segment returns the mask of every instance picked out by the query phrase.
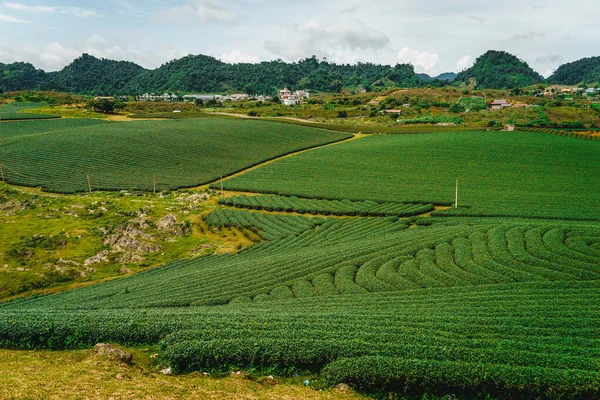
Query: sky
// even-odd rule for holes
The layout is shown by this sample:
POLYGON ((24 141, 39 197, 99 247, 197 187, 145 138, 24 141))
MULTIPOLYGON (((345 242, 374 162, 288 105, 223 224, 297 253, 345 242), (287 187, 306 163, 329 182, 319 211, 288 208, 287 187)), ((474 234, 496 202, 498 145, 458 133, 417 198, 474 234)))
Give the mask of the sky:
POLYGON ((561 64, 600 54, 600 0, 505 0, 496 2, 476 0, 223 0, 22 0, 0 1, 0 63, 25 61, 47 71, 59 70, 84 53, 108 59, 133 61, 147 68, 156 68, 168 61, 190 54, 207 54, 229 63, 262 61, 279 59, 290 62, 313 56, 337 63, 369 62, 383 64, 412 63, 416 72, 436 75, 445 72, 458 72, 471 66, 477 57, 490 49, 507 51, 526 61, 535 70, 547 77, 561 64))

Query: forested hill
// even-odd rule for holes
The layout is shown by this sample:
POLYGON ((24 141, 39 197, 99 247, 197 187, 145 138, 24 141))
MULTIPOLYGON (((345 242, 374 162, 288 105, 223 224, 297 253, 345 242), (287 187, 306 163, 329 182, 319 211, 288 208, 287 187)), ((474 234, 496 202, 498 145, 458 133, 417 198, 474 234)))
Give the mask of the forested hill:
POLYGON ((523 87, 538 83, 544 82, 544 78, 530 67, 527 63, 508 53, 503 51, 496 51, 490 50, 478 58, 472 67, 458 74, 456 78, 455 82, 463 82, 469 84, 474 80, 477 87, 485 89, 507 89, 519 87, 523 87))
POLYGON ((48 79, 56 89, 67 92, 87 94, 109 95, 113 94, 121 88, 125 87, 133 79, 147 70, 133 62, 117 61, 97 58, 87 54, 84 54, 62 70, 48 79))
POLYGON ((592 57, 565 64, 559 67, 552 76, 547 79, 549 83, 569 85, 575 85, 581 83, 600 83, 600 57, 592 57))
POLYGON ((399 64, 394 67, 360 62, 356 65, 343 65, 320 61, 315 57, 302 60, 296 63, 286 63, 282 61, 272 61, 255 64, 226 64, 212 57, 201 55, 193 56, 191 55, 168 63, 155 70, 147 72, 135 78, 125 89, 132 93, 169 90, 178 91, 220 92, 229 90, 262 93, 275 93, 277 89, 285 86, 316 91, 336 92, 345 87, 356 87, 360 85, 366 89, 378 89, 390 86, 417 86, 421 83, 410 64, 399 64))
MULTIPOLYGON (((286 63, 280 60, 253 64, 227 64, 212 57, 201 55, 191 55, 169 62, 154 70, 146 70, 140 66, 130 62, 106 60, 84 54, 59 72, 46 73, 27 63, 17 63, 1 66, 3 72, 0 76, 0 89, 7 91, 38 89, 53 90, 94 95, 130 94, 150 92, 218 92, 235 91, 264 94, 273 94, 285 85, 293 89, 299 88, 317 91, 336 92, 345 87, 372 89, 376 90, 392 86, 399 87, 412 87, 424 84, 415 73, 412 64, 399 64, 393 67, 368 63, 359 63, 355 65, 345 65, 320 61, 314 57, 294 63, 286 63)), ((434 85, 443 83, 435 80, 426 84, 434 85)))
POLYGON ((441 74, 436 77, 432 77, 427 74, 423 73, 421 74, 417 74, 421 79, 422 80, 426 82, 435 80, 453 82, 456 78, 457 74, 452 72, 447 72, 441 74))
POLYGON ((0 91, 4 91, 27 90, 40 88, 41 83, 47 78, 47 74, 44 71, 36 69, 31 63, 16 62, 11 64, 0 64, 0 91))
MULTIPOLYGON (((10 91, 40 89, 95 95, 138 94, 149 92, 226 92, 230 91, 263 94, 274 94, 283 87, 324 92, 337 92, 345 88, 372 90, 379 90, 391 87, 439 86, 475 82, 478 88, 503 89, 527 86, 544 82, 544 78, 528 66, 525 62, 510 54, 502 51, 488 51, 477 59, 473 66, 457 75, 448 73, 432 78, 425 74, 416 74, 411 64, 399 64, 395 66, 361 63, 354 65, 332 63, 312 57, 297 62, 267 61, 256 64, 227 64, 213 57, 202 55, 191 55, 169 62, 154 70, 147 70, 135 63, 102 59, 84 54, 60 71, 47 73, 28 63, 0 64, 0 91, 10 91)), ((591 83, 600 81, 600 57, 593 57, 570 63, 560 67, 547 82, 564 84, 591 83)))

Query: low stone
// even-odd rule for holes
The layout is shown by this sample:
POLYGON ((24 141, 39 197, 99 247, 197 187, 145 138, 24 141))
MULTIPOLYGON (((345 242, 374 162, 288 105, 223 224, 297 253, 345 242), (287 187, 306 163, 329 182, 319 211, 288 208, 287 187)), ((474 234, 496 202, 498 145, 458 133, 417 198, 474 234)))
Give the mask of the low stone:
POLYGON ((162 374, 167 375, 171 375, 172 373, 172 368, 170 367, 168 367, 162 370, 161 371, 162 374))
POLYGON ((94 256, 89 258, 84 261, 84 264, 87 266, 100 263, 107 262, 109 261, 108 256, 111 253, 107 250, 104 250, 94 256))
POLYGON ((268 376, 261 380, 261 383, 265 385, 275 385, 277 384, 277 380, 271 375, 268 376))
POLYGON ((101 355, 118 361, 126 363, 130 363, 133 359, 133 354, 117 348, 109 344, 99 343, 95 345, 93 350, 93 354, 97 355, 101 355))
POLYGON ((348 392, 352 390, 350 386, 344 383, 339 383, 341 384, 336 385, 334 389, 334 391, 342 393, 344 392, 348 392))

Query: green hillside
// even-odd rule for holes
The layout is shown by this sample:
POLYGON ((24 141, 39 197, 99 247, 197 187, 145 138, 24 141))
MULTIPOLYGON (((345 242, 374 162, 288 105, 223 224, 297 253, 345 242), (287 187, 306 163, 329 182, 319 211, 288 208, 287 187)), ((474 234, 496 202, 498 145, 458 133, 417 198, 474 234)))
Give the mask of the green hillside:
POLYGON ((65 92, 99 95, 111 95, 121 92, 123 87, 136 77, 144 72, 144 68, 131 62, 107 60, 94 57, 87 54, 84 54, 75 60, 70 64, 53 76, 50 80, 54 86, 65 92))
POLYGON ((590 57, 562 65, 555 71, 553 75, 548 78, 548 82, 553 84, 574 85, 581 83, 585 83, 589 84, 594 83, 600 83, 600 57, 590 57))
POLYGON ((596 189, 600 183, 598 176, 589 172, 597 168, 600 157, 600 143, 537 133, 509 132, 456 132, 431 134, 375 136, 309 152, 271 164, 225 182, 225 189, 318 198, 445 204, 453 204, 455 196, 455 182, 459 180, 459 205, 470 208, 460 208, 454 213, 470 215, 510 215, 561 218, 597 218, 600 214, 600 192, 596 189))
POLYGON ((36 69, 31 63, 16 62, 14 63, 0 66, 0 91, 9 92, 7 91, 28 90, 39 88, 42 83, 47 77, 44 71, 36 69))
POLYGON ((459 73, 454 82, 461 82, 469 84, 474 80, 478 88, 487 89, 506 89, 524 87, 534 84, 543 82, 544 78, 538 73, 531 69, 527 63, 508 53, 503 51, 496 51, 490 50, 478 58, 472 67, 459 73))
POLYGON ((360 63, 356 65, 345 65, 320 61, 315 57, 302 60, 296 63, 287 63, 280 61, 272 61, 255 64, 226 64, 212 57, 202 55, 190 56, 169 62, 154 71, 149 71, 132 80, 125 90, 136 93, 161 90, 180 91, 219 92, 230 90, 263 93, 274 93, 283 86, 329 92, 338 92, 344 87, 361 85, 367 88, 377 87, 381 81, 387 81, 391 84, 415 86, 420 82, 411 65, 399 64, 394 67, 367 63, 360 63))
POLYGON ((7 91, 28 90, 33 89, 54 90, 93 95, 138 94, 149 92, 225 92, 229 91, 266 94, 275 94, 277 90, 287 86, 293 89, 306 89, 315 91, 338 92, 344 88, 361 86, 369 90, 381 89, 391 86, 405 86, 414 87, 424 84, 415 73, 412 64, 398 64, 394 66, 368 63, 359 63, 355 65, 332 63, 312 57, 293 63, 287 63, 280 60, 264 62, 257 64, 228 64, 209 56, 201 55, 191 55, 171 61, 154 70, 146 70, 140 66, 130 62, 100 59, 84 54, 60 71, 49 73, 35 69, 34 65, 22 63, 4 65, 4 77, 0 77, 0 89, 7 91))
POLYGON ((240 226, 254 229, 267 241, 234 255, 203 257, 174 263, 126 278, 55 295, 0 304, 0 346, 26 348, 76 348, 104 341, 135 345, 161 344, 161 356, 176 372, 245 370, 255 368, 291 374, 295 371, 321 372, 328 383, 350 382, 355 388, 372 391, 384 388, 401 393, 451 393, 546 398, 585 398, 599 391, 597 323, 600 307, 589 299, 599 296, 599 224, 506 220, 476 221, 458 224, 441 218, 432 225, 408 229, 408 224, 395 218, 311 218, 219 210, 207 217, 213 227, 240 226))
POLYGON ((0 154, 7 182, 62 193, 88 191, 88 175, 93 190, 115 191, 126 189, 137 189, 152 191, 156 179, 156 190, 162 190, 195 186, 212 181, 269 159, 302 149, 347 138, 349 135, 293 125, 256 121, 220 118, 156 121, 140 121, 124 123, 74 119, 40 122, 18 122, 6 124, 0 133, 0 154))

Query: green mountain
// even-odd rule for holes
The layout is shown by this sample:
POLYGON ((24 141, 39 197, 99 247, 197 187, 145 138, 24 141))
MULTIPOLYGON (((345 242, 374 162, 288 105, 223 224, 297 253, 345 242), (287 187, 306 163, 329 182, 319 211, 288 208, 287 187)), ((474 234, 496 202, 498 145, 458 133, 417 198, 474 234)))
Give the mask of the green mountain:
POLYGON ((77 93, 99 95, 109 95, 121 93, 123 88, 134 78, 146 71, 143 67, 131 62, 107 60, 108 59, 99 59, 88 54, 84 54, 75 60, 58 73, 48 77, 46 84, 63 91, 77 93))
POLYGON ((360 85, 368 89, 393 85, 402 86, 416 86, 421 83, 410 64, 399 64, 394 67, 360 62, 356 65, 343 65, 319 61, 315 56, 295 63, 286 63, 280 60, 251 64, 228 64, 209 56, 201 55, 190 55, 165 64, 156 70, 148 71, 134 78, 126 87, 126 92, 135 93, 158 91, 217 92, 230 91, 245 91, 249 93, 275 93, 277 89, 287 86, 291 88, 300 88, 317 91, 337 92, 346 87, 356 87, 360 85))
POLYGON ((27 90, 38 88, 40 84, 46 77, 46 75, 44 71, 36 69, 31 63, 16 62, 11 64, 2 64, 0 67, 0 90, 6 91, 27 90))
POLYGON ((427 82, 431 82, 436 80, 440 81, 444 81, 451 82, 455 80, 457 75, 456 73, 450 72, 446 72, 448 73, 443 73, 435 77, 433 77, 427 74, 423 73, 417 74, 417 75, 422 81, 427 82))
POLYGON ((548 82, 553 84, 574 85, 581 83, 600 83, 600 57, 591 57, 589 58, 584 58, 580 60, 562 65, 556 70, 552 76, 548 78, 548 82))
POLYGON ((457 74, 453 72, 445 72, 447 73, 443 73, 437 76, 435 79, 442 81, 447 81, 451 82, 455 80, 458 74, 457 74))
POLYGON ((379 90, 391 87, 445 86, 450 82, 469 83, 474 79, 480 88, 508 88, 521 87, 543 82, 543 78, 524 62, 505 52, 489 51, 478 59, 474 66, 458 74, 447 73, 434 77, 423 74, 416 74, 411 64, 383 65, 368 63, 359 63, 355 65, 332 63, 312 57, 292 63, 287 63, 280 60, 263 62, 256 64, 228 64, 207 55, 191 55, 171 61, 154 70, 147 70, 132 62, 99 59, 85 53, 61 71, 48 73, 37 69, 29 63, 17 63, 0 66, 0 89, 4 91, 29 90, 33 89, 52 90, 93 95, 138 94, 149 92, 226 92, 230 91, 265 94, 273 94, 282 87, 299 88, 321 92, 339 92, 343 89, 361 87, 367 90, 379 90))
POLYGON ((455 81, 469 84, 474 80, 478 88, 487 89, 506 89, 529 86, 530 85, 543 82, 544 78, 530 67, 527 63, 508 53, 503 51, 496 51, 490 50, 478 58, 472 67, 458 74, 455 81))
POLYGON ((338 92, 345 88, 355 88, 359 85, 368 90, 376 90, 392 86, 399 87, 412 87, 424 84, 415 73, 412 64, 399 64, 395 66, 361 63, 355 65, 330 63, 326 61, 319 61, 315 56, 295 63, 287 63, 280 60, 251 64, 228 64, 209 56, 201 55, 191 55, 169 62, 154 70, 146 70, 142 67, 130 62, 99 59, 88 54, 84 54, 61 71, 48 73, 36 69, 32 64, 18 63, 2 66, 0 81, 0 89, 7 91, 38 89, 95 95, 134 94, 149 92, 223 92, 232 91, 267 94, 273 94, 286 85, 291 89, 300 88, 315 91, 338 92))

